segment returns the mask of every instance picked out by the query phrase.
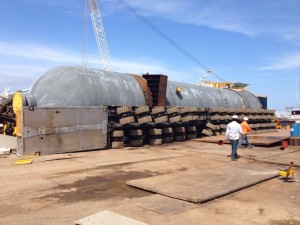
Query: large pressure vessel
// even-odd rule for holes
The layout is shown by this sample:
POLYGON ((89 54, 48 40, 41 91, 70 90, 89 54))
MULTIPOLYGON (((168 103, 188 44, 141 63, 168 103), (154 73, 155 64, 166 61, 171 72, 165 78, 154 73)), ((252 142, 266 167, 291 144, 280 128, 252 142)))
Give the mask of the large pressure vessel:
POLYGON ((260 103, 256 96, 249 92, 243 91, 236 91, 228 89, 220 89, 191 84, 182 83, 171 81, 169 81, 167 91, 167 105, 186 106, 206 107, 215 108, 221 107, 226 108, 241 108, 256 109, 260 109, 261 107, 260 103), (181 87, 182 91, 179 95, 173 90, 176 90, 176 87, 181 87))
MULTIPOLYGON (((137 106, 141 106, 146 105, 144 92, 136 77, 129 74, 100 70, 90 69, 82 67, 66 66, 62 66, 51 69, 39 78, 33 85, 29 93, 26 97, 28 104, 34 106, 85 106, 114 105, 120 106, 124 105, 137 106)), ((261 105, 257 97, 250 92, 240 91, 236 91, 228 89, 219 89, 191 84, 181 83, 172 81, 168 81, 166 99, 167 97, 167 105, 178 106, 211 107, 209 108, 220 107, 227 108, 260 109, 261 105), (176 94, 176 87, 180 87, 182 91, 176 94)))
POLYGON ((128 74, 108 71, 90 69, 82 67, 66 66, 61 66, 49 70, 34 83, 27 98, 33 105, 42 106, 88 106, 111 105, 128 105, 135 106, 146 105, 143 92, 138 82, 133 77, 128 74))

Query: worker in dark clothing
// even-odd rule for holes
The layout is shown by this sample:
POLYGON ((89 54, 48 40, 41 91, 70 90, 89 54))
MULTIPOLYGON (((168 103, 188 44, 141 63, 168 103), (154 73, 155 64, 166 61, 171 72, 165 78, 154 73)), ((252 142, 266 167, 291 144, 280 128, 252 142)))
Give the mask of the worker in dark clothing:
POLYGON ((285 129, 286 131, 286 127, 287 123, 285 117, 282 122, 282 128, 280 129, 285 129))

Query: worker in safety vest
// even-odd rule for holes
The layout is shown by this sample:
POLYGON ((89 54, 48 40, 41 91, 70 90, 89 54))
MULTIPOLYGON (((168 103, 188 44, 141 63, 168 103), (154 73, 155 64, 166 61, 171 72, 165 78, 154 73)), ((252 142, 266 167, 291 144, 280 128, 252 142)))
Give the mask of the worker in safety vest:
POLYGON ((241 148, 241 146, 243 143, 245 141, 248 147, 248 148, 252 148, 255 146, 251 145, 251 144, 248 139, 248 135, 247 137, 248 132, 254 133, 253 132, 253 131, 249 125, 247 121, 248 121, 248 118, 246 117, 244 117, 243 122, 241 124, 242 129, 243 133, 243 134, 239 141, 238 148, 241 148))

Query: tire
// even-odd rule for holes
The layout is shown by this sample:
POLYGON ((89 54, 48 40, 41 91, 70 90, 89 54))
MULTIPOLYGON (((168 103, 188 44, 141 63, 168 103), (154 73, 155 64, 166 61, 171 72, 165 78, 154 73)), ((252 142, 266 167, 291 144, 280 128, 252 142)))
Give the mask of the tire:
POLYGON ((206 121, 207 119, 205 115, 199 115, 199 116, 198 120, 201 121, 206 121))
POLYGON ((205 112, 206 112, 206 111, 205 107, 198 107, 198 112, 202 112, 200 113, 205 112))
POLYGON ((173 137, 163 137, 162 140, 163 143, 173 143, 174 139, 173 141, 173 137))
POLYGON ((188 107, 180 107, 179 110, 179 114, 183 114, 188 112, 188 107))
POLYGON ((216 131, 220 131, 221 130, 221 126, 222 125, 218 124, 216 126, 215 124, 216 131))
POLYGON ((174 141, 181 142, 185 141, 185 136, 183 135, 179 135, 181 136, 174 136, 174 141))
POLYGON ((174 130, 175 133, 184 133, 185 131, 185 127, 175 127, 174 130))
POLYGON ((165 134, 172 134, 173 132, 173 128, 171 127, 166 127, 162 129, 162 133, 165 134))
POLYGON ((129 141, 129 145, 132 147, 140 147, 144 145, 144 144, 142 139, 134 139, 129 141))
POLYGON ((120 106, 122 107, 118 107, 117 110, 117 114, 119 115, 124 113, 131 112, 132 111, 130 106, 120 106))
POLYGON ((193 131, 197 131, 197 130, 196 126, 187 126, 186 129, 187 132, 193 131))
POLYGON ((220 127, 222 129, 226 129, 227 128, 227 124, 221 124, 220 127))
POLYGON ((162 143, 162 139, 149 139, 149 144, 152 145, 161 145, 162 143))
POLYGON ((147 123, 152 122, 152 117, 150 116, 144 116, 146 117, 139 118, 138 121, 139 124, 143 124, 147 123))
POLYGON ((114 130, 116 131, 112 131, 112 135, 110 136, 115 137, 124 137, 124 131, 122 130, 114 130))
POLYGON ((188 122, 192 120, 193 120, 193 116, 189 115, 187 116, 182 116, 181 120, 183 121, 181 122, 188 122))
POLYGON ((142 136, 143 135, 143 131, 140 129, 136 129, 134 130, 130 130, 129 132, 129 136, 142 136))
POLYGON ((120 124, 123 125, 131 123, 134 123, 135 121, 133 116, 128 116, 130 117, 125 117, 120 119, 120 124))
POLYGON ((214 124, 213 126, 213 124, 208 122, 206 125, 206 127, 211 128, 209 129, 215 130, 216 128, 214 124))
POLYGON ((122 141, 113 141, 111 144, 111 148, 114 149, 120 149, 124 148, 124 142, 122 141))
POLYGON ((194 121, 198 121, 199 119, 199 115, 192 115, 192 120, 194 121))
POLYGON ((221 115, 219 119, 221 121, 227 120, 227 115, 221 115))
POLYGON ((189 107, 189 112, 192 113, 197 113, 198 112, 198 108, 196 107, 189 107))
POLYGON ((135 113, 136 115, 148 112, 150 111, 149 106, 141 106, 135 109, 135 113))
POLYGON ((168 107, 167 110, 167 114, 171 114, 178 113, 179 112, 178 107, 168 107))
POLYGON ((162 129, 152 128, 154 129, 150 129, 149 132, 150 135, 162 135, 162 129))
POLYGON ((218 113, 220 110, 220 108, 209 108, 208 111, 210 113, 218 113))
POLYGON ((181 116, 179 115, 177 116, 171 117, 169 118, 169 122, 172 123, 180 122, 181 120, 181 116))
POLYGON ((154 122, 158 124, 159 123, 167 122, 168 121, 168 117, 166 116, 160 116, 162 117, 158 117, 154 119, 154 122))
POLYGON ((213 134, 213 132, 205 129, 203 129, 202 134, 204 134, 208 136, 212 136, 213 134))
POLYGON ((151 110, 152 114, 159 114, 157 113, 165 112, 165 107, 163 106, 159 106, 152 108, 152 112, 151 110))

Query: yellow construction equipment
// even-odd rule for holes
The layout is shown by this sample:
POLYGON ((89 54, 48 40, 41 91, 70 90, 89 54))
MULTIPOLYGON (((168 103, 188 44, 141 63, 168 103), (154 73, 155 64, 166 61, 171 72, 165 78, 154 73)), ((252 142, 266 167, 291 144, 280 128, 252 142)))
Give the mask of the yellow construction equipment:
POLYGON ((289 167, 285 169, 279 169, 279 175, 285 178, 285 181, 288 181, 289 177, 293 178, 294 174, 293 167, 293 162, 290 162, 289 167))
POLYGON ((14 165, 21 165, 28 164, 32 164, 33 160, 31 159, 17 159, 19 160, 15 160, 14 165))
POLYGON ((238 82, 240 83, 228 82, 217 82, 209 81, 205 81, 204 84, 204 86, 207 86, 217 88, 224 88, 236 90, 241 90, 245 91, 246 90, 245 87, 249 85, 248 84, 242 83, 238 82))

